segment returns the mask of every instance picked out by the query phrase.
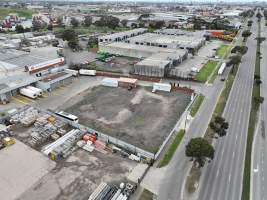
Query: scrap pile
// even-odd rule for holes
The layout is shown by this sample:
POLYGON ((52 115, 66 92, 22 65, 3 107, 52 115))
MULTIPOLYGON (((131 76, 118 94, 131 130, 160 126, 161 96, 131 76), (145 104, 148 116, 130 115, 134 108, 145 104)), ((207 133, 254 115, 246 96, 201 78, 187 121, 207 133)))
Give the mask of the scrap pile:
POLYGON ((33 124, 37 118, 39 114, 39 111, 36 109, 32 107, 30 107, 25 110, 19 113, 12 116, 10 120, 10 122, 16 124, 20 123, 24 126, 27 127, 33 124))
POLYGON ((96 150, 102 153, 107 154, 110 150, 105 143, 97 139, 97 135, 93 134, 85 134, 81 140, 77 142, 77 146, 78 146, 83 149, 87 151, 92 152, 94 150, 96 150))
POLYGON ((104 182, 102 182, 90 196, 88 199, 89 200, 125 200, 129 199, 136 189, 136 185, 134 185, 130 183, 126 183, 126 185, 123 183, 121 183, 119 189, 117 186, 113 185, 111 186, 104 182))
POLYGON ((35 147, 42 144, 51 138, 51 139, 56 140, 66 133, 66 130, 63 128, 66 128, 68 123, 57 120, 53 117, 47 114, 44 114, 39 117, 36 120, 34 124, 34 128, 32 129, 31 138, 30 142, 29 142, 32 147, 35 147))
POLYGON ((77 129, 73 129, 52 143, 43 148, 42 152, 47 155, 53 160, 57 160, 59 159, 68 157, 76 148, 75 143, 81 138, 84 133, 81 131, 77 129))

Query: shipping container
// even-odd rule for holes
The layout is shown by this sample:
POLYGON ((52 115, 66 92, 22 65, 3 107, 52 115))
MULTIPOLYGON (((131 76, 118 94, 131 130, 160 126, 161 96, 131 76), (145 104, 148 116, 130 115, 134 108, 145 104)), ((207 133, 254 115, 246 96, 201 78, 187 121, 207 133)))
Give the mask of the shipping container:
POLYGON ((119 83, 118 85, 118 80, 114 78, 104 78, 101 83, 103 86, 116 87, 118 87, 119 83))
POLYGON ((77 77, 79 74, 80 73, 76 70, 69 69, 65 69, 65 71, 73 76, 77 77))
POLYGON ((92 70, 80 69, 79 72, 80 75, 94 76, 96 76, 96 70, 92 70))
POLYGON ((162 91, 170 92, 171 90, 171 85, 170 84, 162 83, 153 83, 153 88, 152 92, 156 92, 157 90, 162 91))

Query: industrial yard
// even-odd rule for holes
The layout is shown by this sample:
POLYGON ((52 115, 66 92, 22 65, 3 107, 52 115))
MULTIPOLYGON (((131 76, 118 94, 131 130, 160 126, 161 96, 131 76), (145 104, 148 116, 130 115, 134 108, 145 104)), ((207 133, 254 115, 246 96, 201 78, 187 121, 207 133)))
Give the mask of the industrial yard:
POLYGON ((21 200, 34 200, 38 199, 55 200, 75 199, 76 200, 87 200, 90 195, 98 186, 102 182, 107 182, 110 184, 114 184, 118 185, 122 182, 125 182, 129 172, 133 169, 136 164, 136 162, 114 155, 107 155, 97 152, 89 153, 83 150, 78 150, 66 160, 58 162, 53 170, 37 182, 20 197, 21 200))
POLYGON ((80 117, 80 123, 114 137, 130 143, 139 147, 155 153, 165 138, 170 132, 190 101, 191 94, 175 92, 168 93, 164 92, 151 93, 152 88, 145 88, 141 87, 129 91, 124 88, 114 88, 99 86, 87 90, 65 103, 61 108, 80 117))
POLYGON ((11 195, 5 197, 5 200, 12 200, 18 198, 24 200, 31 200, 42 198, 49 200, 77 199, 81 200, 86 199, 92 194, 101 183, 107 184, 114 192, 118 191, 120 183, 128 183, 127 177, 137 164, 137 162, 127 158, 126 154, 123 156, 119 153, 114 152, 112 146, 108 146, 102 141, 98 139, 90 143, 82 141, 83 131, 79 131, 63 120, 45 112, 30 106, 26 106, 6 119, 12 124, 8 128, 12 136, 19 140, 16 143, 0 152, 0 157, 6 160, 5 164, 1 166, 1 170, 6 172, 0 175, 2 181, 11 176, 16 176, 15 181, 10 181, 8 185, 0 181, 0 185, 3 185, 5 192, 9 193, 11 189, 16 187, 16 183, 22 182, 27 178, 27 185, 21 186, 11 195), (21 173, 21 169, 25 171, 29 168, 32 169, 26 173, 21 173), (61 139, 64 143, 58 143, 61 139), (34 158, 34 164, 30 161, 34 158))

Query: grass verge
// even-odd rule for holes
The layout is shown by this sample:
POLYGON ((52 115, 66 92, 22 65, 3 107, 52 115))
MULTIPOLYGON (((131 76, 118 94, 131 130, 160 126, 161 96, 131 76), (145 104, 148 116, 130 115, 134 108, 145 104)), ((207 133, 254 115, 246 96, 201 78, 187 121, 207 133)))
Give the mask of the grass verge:
MULTIPOLYGON (((257 116, 260 104, 256 99, 261 97, 260 96, 260 85, 258 85, 254 82, 252 94, 251 108, 249 122, 247 140, 246 148, 245 163, 243 178, 242 199, 243 200, 249 200, 250 198, 250 189, 251 161, 251 157, 255 128, 257 121, 257 116)), ((255 70, 254 75, 259 75, 260 77, 260 52, 260 44, 258 41, 257 43, 256 59, 255 66, 255 70)), ((258 35, 260 38, 260 24, 259 22, 258 27, 259 27, 258 31, 258 35)))
POLYGON ((199 95, 198 95, 197 99, 195 101, 192 106, 191 111, 190 109, 190 114, 193 118, 195 116, 199 109, 201 105, 204 100, 205 96, 201 94, 199 95))
POLYGON ((149 191, 146 189, 144 189, 139 199, 140 200, 153 200, 153 193, 149 191))
POLYGON ((5 18, 8 14, 12 13, 16 13, 19 17, 24 17, 28 19, 31 19, 33 14, 35 13, 34 11, 30 9, 16 8, 2 8, 4 7, 0 8, 0 18, 1 20, 5 18))
POLYGON ((186 130, 182 129, 176 134, 178 135, 176 135, 174 140, 169 148, 161 161, 160 160, 159 167, 162 167, 168 165, 168 164, 172 158, 183 137, 184 137, 185 131, 186 130))
POLYGON ((196 80, 203 82, 206 82, 207 80, 215 69, 218 63, 218 61, 210 60, 201 68, 200 72, 196 75, 196 80))
POLYGON ((230 45, 221 45, 216 51, 216 56, 218 56, 220 58, 224 58, 227 54, 227 53, 231 47, 230 45))

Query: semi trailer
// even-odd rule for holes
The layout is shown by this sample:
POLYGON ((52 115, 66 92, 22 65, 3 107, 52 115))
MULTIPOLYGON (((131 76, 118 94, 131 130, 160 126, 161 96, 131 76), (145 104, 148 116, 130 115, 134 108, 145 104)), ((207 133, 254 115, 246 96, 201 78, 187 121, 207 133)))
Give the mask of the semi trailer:
POLYGON ((29 89, 26 88, 22 88, 19 90, 20 94, 21 94, 32 99, 36 99, 38 96, 39 95, 35 92, 29 89))
POLYGON ((42 89, 31 86, 27 86, 26 88, 33 91, 33 92, 37 93, 38 96, 42 96, 43 94, 43 90, 42 89))

